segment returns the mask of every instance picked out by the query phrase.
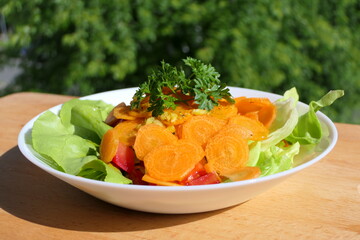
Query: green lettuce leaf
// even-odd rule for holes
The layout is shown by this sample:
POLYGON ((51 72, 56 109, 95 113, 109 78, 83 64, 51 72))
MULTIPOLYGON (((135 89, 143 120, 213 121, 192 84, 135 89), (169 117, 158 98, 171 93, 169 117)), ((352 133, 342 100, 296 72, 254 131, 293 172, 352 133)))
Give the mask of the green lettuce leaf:
POLYGON ((79 105, 81 106, 85 106, 86 105, 91 106, 100 110, 101 117, 102 121, 106 119, 108 113, 112 110, 113 106, 110 104, 105 103, 104 101, 98 100, 89 100, 73 99, 69 101, 68 101, 63 104, 59 113, 59 115, 65 127, 69 127, 73 124, 71 123, 72 113, 72 108, 79 105))
POLYGON ((344 95, 344 90, 334 90, 330 91, 325 95, 318 101, 313 101, 309 104, 309 108, 308 112, 299 117, 298 123, 290 135, 286 139, 288 142, 293 143, 298 142, 303 145, 308 144, 315 144, 319 143, 323 135, 321 124, 316 114, 316 112, 322 108, 330 105, 336 100, 344 95))
POLYGON ((281 172, 292 168, 293 164, 293 160, 295 156, 299 153, 300 149, 300 145, 298 142, 294 144, 286 147, 280 145, 272 146, 266 150, 261 152, 258 160, 256 166, 260 168, 261 172, 261 176, 265 176, 281 172))
POLYGON ((261 141, 256 141, 249 144, 249 159, 247 163, 247 166, 256 166, 257 163, 260 156, 261 150, 261 141))
POLYGON ((294 99, 293 100, 293 107, 296 107, 296 105, 299 99, 299 96, 295 87, 292 88, 288 90, 284 93, 282 98, 279 99, 275 102, 280 102, 288 100, 290 98, 294 99))
POLYGON ((122 175, 119 169, 110 164, 107 164, 100 160, 94 160, 92 161, 87 163, 83 165, 77 176, 81 176, 86 178, 98 180, 108 182, 124 184, 131 184, 132 182, 131 180, 127 178, 122 175))
POLYGON ((38 118, 34 123, 32 130, 32 143, 35 150, 42 155, 50 158, 56 162, 65 172, 72 174, 76 173, 77 170, 73 162, 77 159, 82 159, 88 155, 91 150, 96 151, 96 144, 73 134, 70 128, 65 127, 57 115, 49 111, 47 111, 38 118))
POLYGON ((291 133, 297 124, 298 120, 298 112, 296 108, 296 104, 298 99, 298 95, 295 88, 293 88, 286 92, 285 91, 284 97, 280 99, 274 103, 276 107, 277 111, 277 116, 270 128, 270 133, 267 139, 263 140, 261 144, 261 148, 263 151, 277 144, 291 134, 291 133))
POLYGON ((103 135, 110 127, 103 122, 106 118, 109 112, 112 110, 113 106, 102 101, 98 100, 87 100, 73 99, 65 103, 64 103, 60 111, 59 115, 64 126, 70 129, 74 134, 99 144, 103 135))
POLYGON ((103 121, 106 117, 112 106, 100 101, 81 100, 75 99, 64 104, 60 111, 59 116, 50 111, 48 111, 41 115, 34 123, 31 134, 31 142, 35 151, 41 155, 41 160, 50 166, 58 170, 74 175, 110 182, 127 184, 132 182, 123 176, 120 170, 110 164, 106 164, 98 158, 99 154, 98 149, 102 135, 111 127, 107 126, 103 121))
POLYGON ((71 113, 72 113, 71 122, 73 124, 76 126, 81 127, 96 133, 100 140, 103 136, 109 129, 113 128, 105 123, 104 124, 104 120, 102 117, 102 110, 93 106, 87 105, 78 105, 73 107, 71 113))

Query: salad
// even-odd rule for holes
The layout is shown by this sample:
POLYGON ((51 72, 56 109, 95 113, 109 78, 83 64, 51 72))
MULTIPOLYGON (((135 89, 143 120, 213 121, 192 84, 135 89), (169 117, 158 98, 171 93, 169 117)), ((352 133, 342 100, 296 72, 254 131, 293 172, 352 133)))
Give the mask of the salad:
POLYGON ((331 105, 335 100, 344 95, 342 90, 331 90, 319 100, 310 102, 308 112, 299 115, 296 107, 299 97, 295 88, 286 91, 282 98, 272 102, 267 98, 231 96, 229 89, 219 80, 220 76, 213 67, 193 58, 189 57, 183 60, 185 69, 176 67, 164 62, 139 87, 129 105, 121 102, 115 107, 102 101, 74 99, 63 104, 58 114, 48 111, 38 117, 32 128, 32 145, 35 151, 41 155, 44 162, 53 168, 72 175, 108 182, 124 184, 171 186, 186 186, 223 183, 256 178, 273 174, 292 168, 294 157, 299 154, 301 147, 315 147, 324 136, 321 125, 316 113, 319 109, 331 105))

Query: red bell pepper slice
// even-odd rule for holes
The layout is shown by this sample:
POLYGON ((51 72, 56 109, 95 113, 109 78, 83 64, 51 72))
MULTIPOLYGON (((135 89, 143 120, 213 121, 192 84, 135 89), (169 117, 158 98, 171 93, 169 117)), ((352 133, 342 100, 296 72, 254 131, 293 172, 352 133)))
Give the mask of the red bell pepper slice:
POLYGON ((133 149, 132 148, 121 143, 119 143, 118 148, 116 154, 112 160, 112 163, 117 167, 127 172, 131 172, 134 170, 135 162, 135 154, 133 149))

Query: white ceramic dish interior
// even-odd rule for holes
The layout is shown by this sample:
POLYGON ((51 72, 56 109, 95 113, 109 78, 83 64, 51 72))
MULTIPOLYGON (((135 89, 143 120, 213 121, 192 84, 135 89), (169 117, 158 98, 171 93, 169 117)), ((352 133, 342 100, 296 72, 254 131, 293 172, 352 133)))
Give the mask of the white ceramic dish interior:
MULTIPOLYGON (((161 213, 191 213, 202 212, 220 209, 236 205, 244 202, 271 188, 292 175, 308 167, 321 159, 329 153, 335 145, 337 140, 337 131, 335 125, 327 116, 318 111, 318 116, 328 137, 324 138, 320 144, 323 150, 319 152, 312 151, 312 152, 301 153, 295 160, 295 167, 289 170, 283 172, 268 176, 250 180, 221 184, 197 186, 172 187, 156 186, 125 185, 110 183, 88 179, 67 174, 56 170, 48 166, 41 160, 41 156, 34 151, 30 143, 31 130, 34 122, 38 116, 29 121, 22 129, 18 137, 18 146, 25 157, 34 164, 50 174, 95 197, 112 204, 130 209, 148 212, 161 213)), ((123 89, 105 92, 87 96, 81 99, 103 100, 108 103, 115 105, 121 102, 129 103, 136 89, 136 88, 123 89)), ((279 95, 253 90, 233 87, 229 87, 233 96, 262 97, 266 97, 273 101, 281 97, 279 95)), ((308 105, 298 102, 298 109, 300 113, 307 109, 308 105)), ((57 114, 62 105, 59 105, 49 109, 57 114)))

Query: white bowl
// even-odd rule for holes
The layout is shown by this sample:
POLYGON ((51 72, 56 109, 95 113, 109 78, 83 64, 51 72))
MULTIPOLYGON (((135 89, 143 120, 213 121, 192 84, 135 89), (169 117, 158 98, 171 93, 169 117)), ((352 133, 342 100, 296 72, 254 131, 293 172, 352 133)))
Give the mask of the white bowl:
MULTIPOLYGON (((220 209, 236 205, 246 201, 269 189, 294 174, 308 167, 321 159, 329 153, 335 145, 338 137, 336 128, 334 124, 327 116, 320 112, 316 113, 329 136, 320 143, 323 150, 320 152, 311 152, 301 153, 294 161, 295 167, 289 170, 283 172, 268 176, 250 180, 220 184, 196 186, 184 186, 178 187, 156 186, 127 185, 104 182, 88 179, 67 174, 56 170, 47 165, 41 160, 41 156, 35 152, 30 143, 31 130, 34 122, 38 116, 29 121, 22 129, 18 137, 18 145, 24 156, 34 164, 45 171, 79 189, 97 198, 115 205, 130 209, 148 212, 161 213, 191 213, 202 212, 220 209)), ((136 88, 123 89, 105 92, 87 96, 81 99, 103 100, 108 103, 115 105, 121 102, 129 103, 136 89, 136 88)), ((273 101, 282 96, 274 94, 259 91, 233 87, 229 87, 233 96, 266 97, 273 101)), ((307 109, 307 105, 299 102, 297 107, 300 112, 307 109)), ((57 114, 62 105, 59 105, 49 109, 57 114)))

